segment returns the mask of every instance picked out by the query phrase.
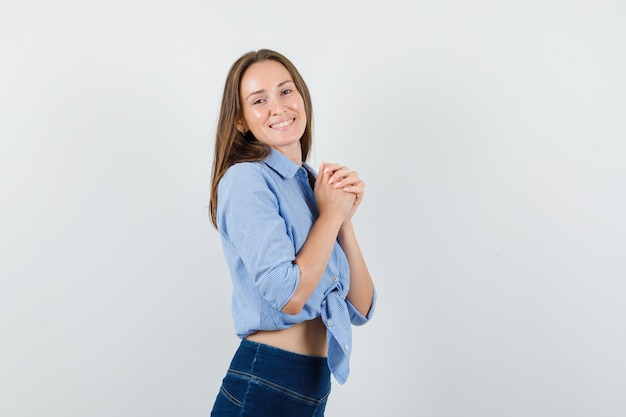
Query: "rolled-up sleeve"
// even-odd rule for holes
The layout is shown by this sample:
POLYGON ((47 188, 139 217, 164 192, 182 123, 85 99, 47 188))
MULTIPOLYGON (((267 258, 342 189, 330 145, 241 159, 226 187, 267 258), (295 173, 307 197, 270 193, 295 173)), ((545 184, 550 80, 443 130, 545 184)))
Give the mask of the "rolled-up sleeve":
POLYGON ((377 296, 376 290, 374 289, 371 306, 368 312, 367 316, 362 315, 347 299, 345 300, 347 305, 350 318, 352 324, 358 326, 366 324, 373 316, 375 309, 376 304, 377 296))
POLYGON ((218 189, 218 203, 217 218, 218 228, 223 238, 231 243, 247 272, 247 276, 252 278, 262 298, 278 310, 282 309, 291 298, 299 281, 300 271, 294 261, 296 253, 293 243, 288 234, 285 221, 281 215, 274 184, 260 172, 258 166, 250 163, 241 163, 231 167, 220 181, 218 189))

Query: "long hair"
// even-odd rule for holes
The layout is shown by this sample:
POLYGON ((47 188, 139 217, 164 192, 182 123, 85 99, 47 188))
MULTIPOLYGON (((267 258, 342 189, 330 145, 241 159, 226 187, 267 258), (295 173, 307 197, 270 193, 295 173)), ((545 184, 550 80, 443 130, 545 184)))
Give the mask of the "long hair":
POLYGON ((237 163, 263 160, 270 152, 269 146, 260 142, 249 131, 246 135, 236 129, 235 124, 243 118, 240 96, 240 86, 244 73, 252 64, 270 60, 281 63, 291 75, 296 88, 302 97, 307 118, 306 127, 300 140, 303 162, 307 160, 312 144, 312 127, 313 115, 311 97, 307 86, 297 69, 286 57, 279 53, 268 49, 248 52, 239 58, 230 69, 225 84, 219 118, 217 127, 212 175, 211 192, 209 211, 211 222, 217 230, 217 224, 218 184, 228 168, 237 163))

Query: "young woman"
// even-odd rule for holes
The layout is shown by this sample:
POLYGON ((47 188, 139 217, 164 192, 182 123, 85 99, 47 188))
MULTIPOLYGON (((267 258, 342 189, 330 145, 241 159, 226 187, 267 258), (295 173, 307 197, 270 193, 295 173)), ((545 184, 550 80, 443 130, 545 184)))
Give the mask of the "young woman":
POLYGON ((242 341, 231 363, 213 408, 211 416, 323 416, 330 387, 331 372, 339 383, 345 382, 349 372, 349 359, 352 348, 351 324, 362 325, 370 319, 374 309, 375 293, 372 281, 357 241, 351 220, 363 197, 364 185, 356 172, 338 164, 322 163, 317 174, 306 162, 312 144, 312 106, 308 88, 294 65, 280 53, 265 49, 243 55, 231 67, 226 81, 216 137, 210 206, 211 221, 220 233, 233 284, 232 308, 236 332, 242 341))

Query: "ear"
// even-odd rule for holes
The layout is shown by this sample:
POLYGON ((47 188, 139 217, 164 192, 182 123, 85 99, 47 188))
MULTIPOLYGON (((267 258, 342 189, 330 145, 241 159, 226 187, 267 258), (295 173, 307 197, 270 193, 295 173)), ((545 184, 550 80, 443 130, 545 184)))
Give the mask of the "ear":
POLYGON ((243 134, 245 134, 247 131, 248 130, 246 125, 245 124, 245 123, 240 120, 239 120, 235 122, 235 126, 237 130, 241 132, 243 134))

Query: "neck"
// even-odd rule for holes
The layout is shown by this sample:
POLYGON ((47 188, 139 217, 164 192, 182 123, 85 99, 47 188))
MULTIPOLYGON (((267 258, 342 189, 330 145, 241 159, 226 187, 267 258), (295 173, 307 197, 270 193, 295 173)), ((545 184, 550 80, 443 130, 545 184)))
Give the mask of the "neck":
POLYGON ((287 157, 299 166, 302 166, 302 154, 301 147, 299 142, 298 142, 292 146, 275 146, 274 149, 275 149, 287 157))

